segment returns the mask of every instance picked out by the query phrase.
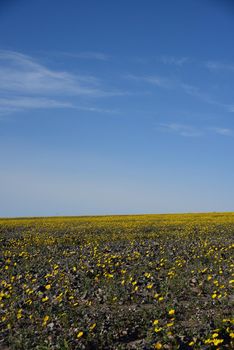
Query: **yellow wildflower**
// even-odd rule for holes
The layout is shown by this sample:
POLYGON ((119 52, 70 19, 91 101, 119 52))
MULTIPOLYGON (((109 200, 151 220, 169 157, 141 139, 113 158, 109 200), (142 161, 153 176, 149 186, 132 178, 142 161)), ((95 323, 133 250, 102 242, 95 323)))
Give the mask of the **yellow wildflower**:
POLYGON ((223 339, 214 339, 214 341, 213 342, 215 346, 219 345, 219 344, 223 343, 223 339))
POLYGON ((162 327, 157 327, 153 330, 157 333, 160 332, 162 329, 162 327))
POLYGON ((46 296, 42 298, 42 302, 44 302, 48 301, 49 298, 46 296))
POLYGON ((169 310, 168 314, 170 315, 174 315, 175 314, 175 310, 174 309, 170 309, 172 310, 169 310))
POLYGON ((96 326, 96 323, 94 323, 88 328, 92 331, 96 326))
POLYGON ((47 315, 46 315, 43 320, 43 326, 45 326, 46 325, 48 320, 49 320, 49 316, 47 315))

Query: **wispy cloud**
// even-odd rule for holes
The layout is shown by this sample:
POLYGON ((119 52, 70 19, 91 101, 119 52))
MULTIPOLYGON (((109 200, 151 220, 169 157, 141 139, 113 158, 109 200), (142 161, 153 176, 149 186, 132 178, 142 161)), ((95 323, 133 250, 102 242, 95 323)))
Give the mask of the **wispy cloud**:
MULTIPOLYGON (((65 71, 59 71, 51 69, 40 63, 31 57, 17 52, 0 50, 0 114, 8 113, 31 108, 78 108, 70 102, 70 98, 75 97, 107 97, 125 94, 120 91, 114 91, 110 89, 104 89, 100 80, 93 76, 76 75, 65 71)), ((89 110, 96 110, 92 105, 89 110)))
POLYGON ((197 88, 191 85, 185 84, 177 80, 170 78, 157 75, 143 75, 139 76, 137 75, 129 74, 125 77, 128 79, 135 80, 135 81, 148 83, 157 87, 163 88, 166 89, 173 89, 179 88, 183 90, 187 93, 190 94, 194 94, 198 92, 197 88))
POLYGON ((177 123, 159 123, 156 127, 158 131, 162 132, 166 132, 176 134, 180 136, 187 137, 200 137, 210 133, 216 134, 224 136, 232 136, 234 135, 233 130, 229 128, 215 127, 196 127, 192 125, 189 125, 177 123))
POLYGON ((188 137, 199 137, 203 135, 203 133, 198 129, 192 126, 188 125, 181 124, 175 123, 160 123, 162 124, 158 124, 157 128, 159 131, 175 133, 181 136, 188 137))
POLYGON ((217 71, 222 70, 233 71, 234 73, 234 64, 218 62, 213 61, 209 61, 205 63, 205 66, 210 70, 217 71))
POLYGON ((209 127, 209 130, 219 135, 226 136, 233 136, 234 134, 232 129, 228 128, 215 127, 211 127, 210 129, 209 127))
POLYGON ((67 102, 62 102, 55 100, 47 98, 33 97, 23 97, 25 96, 19 97, 13 97, 9 98, 0 98, 0 115, 8 114, 14 112, 30 109, 37 109, 64 108, 74 108, 74 107, 71 103, 67 102))
POLYGON ((166 77, 163 77, 156 75, 140 76, 132 75, 127 75, 126 78, 131 79, 137 81, 145 82, 158 87, 172 90, 179 89, 183 91, 185 93, 189 95, 201 98, 207 101, 208 101, 208 96, 201 92, 199 88, 195 86, 181 82, 181 81, 166 77))
POLYGON ((182 66, 186 63, 187 63, 189 59, 187 58, 189 57, 178 57, 163 55, 164 56, 160 56, 160 61, 164 64, 177 66, 181 67, 182 66))
POLYGON ((95 52, 89 51, 87 52, 79 52, 75 53, 69 52, 61 52, 60 54, 71 57, 72 58, 82 59, 87 60, 91 60, 106 61, 110 60, 110 56, 104 53, 99 52, 95 52))
POLYGON ((121 113, 118 110, 114 109, 103 108, 87 106, 74 106, 76 107, 72 107, 78 110, 89 112, 98 113, 117 114, 121 113))
POLYGON ((203 91, 198 87, 184 82, 177 79, 159 76, 160 75, 144 75, 140 76, 129 74, 125 77, 125 78, 133 80, 140 82, 148 83, 157 87, 169 90, 179 90, 186 94, 190 96, 192 96, 206 103, 213 105, 219 106, 226 109, 228 111, 233 111, 230 109, 233 109, 234 111, 234 107, 229 105, 225 104, 219 102, 215 99, 208 93, 203 91))
POLYGON ((89 106, 75 105, 69 102, 60 102, 60 101, 47 98, 33 97, 26 97, 22 97, 0 98, 0 116, 6 115, 15 112, 24 111, 22 110, 39 109, 70 108, 80 111, 95 113, 99 113, 118 114, 117 110, 110 109, 97 107, 93 106, 89 106))
POLYGON ((178 82, 177 87, 182 90, 182 91, 188 95, 195 97, 202 101, 212 105, 215 105, 227 108, 227 105, 220 103, 212 97, 209 93, 202 91, 199 87, 181 82, 178 82))
POLYGON ((158 56, 146 56, 148 57, 142 56, 136 56, 132 58, 133 61, 140 64, 147 64, 158 63, 170 66, 182 67, 183 66, 187 63, 191 61, 192 60, 188 57, 182 56, 184 57, 179 57, 168 55, 160 55, 158 56))
POLYGON ((131 74, 127 74, 125 78, 136 81, 148 83, 156 86, 159 87, 167 89, 172 89, 174 86, 174 81, 171 80, 171 79, 155 75, 147 76, 139 76, 131 74))
POLYGON ((67 72, 53 70, 48 68, 37 62, 30 57, 16 52, 6 51, 0 51, 0 91, 11 92, 37 94, 41 93, 48 94, 79 95, 98 96, 102 96, 107 93, 100 88, 96 88, 97 80, 95 77, 86 76, 77 76, 67 72))

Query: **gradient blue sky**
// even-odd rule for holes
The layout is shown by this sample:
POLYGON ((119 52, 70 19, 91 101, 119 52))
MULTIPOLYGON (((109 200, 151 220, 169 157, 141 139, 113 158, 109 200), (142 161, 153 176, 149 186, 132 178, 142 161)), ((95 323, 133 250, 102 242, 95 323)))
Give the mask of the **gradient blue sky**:
POLYGON ((234 163, 233 159, 234 143, 234 6, 231 1, 201 0, 146 0, 90 1, 68 0, 14 0, 0 1, 0 216, 74 215, 132 213, 192 212, 209 211, 234 211, 234 163))

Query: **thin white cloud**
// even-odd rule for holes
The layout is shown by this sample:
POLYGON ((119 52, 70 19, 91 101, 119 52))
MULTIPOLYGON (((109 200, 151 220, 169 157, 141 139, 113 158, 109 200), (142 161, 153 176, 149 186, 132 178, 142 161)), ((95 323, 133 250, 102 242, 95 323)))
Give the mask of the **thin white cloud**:
POLYGON ((4 115, 25 110, 34 109, 44 109, 65 108, 69 108, 81 111, 95 113, 102 113, 115 114, 119 112, 111 109, 100 108, 95 106, 78 106, 73 104, 69 102, 59 102, 61 101, 46 98, 34 97, 14 97, 10 98, 0 98, 0 116, 4 116, 4 115))
POLYGON ((143 82, 148 83, 157 87, 169 90, 179 90, 190 96, 192 96, 204 102, 212 105, 216 105, 226 109, 226 110, 230 111, 230 107, 234 109, 234 107, 230 106, 229 105, 220 103, 213 98, 207 93, 203 92, 199 87, 189 84, 182 82, 182 81, 166 77, 164 77, 156 75, 140 76, 128 74, 125 78, 133 80, 140 82, 143 82))
POLYGON ((60 54, 71 57, 71 58, 75 58, 87 60, 91 60, 106 61, 110 60, 110 56, 106 54, 99 52, 95 52, 89 51, 87 52, 80 52, 76 53, 68 52, 61 52, 60 54))
POLYGON ((67 72, 52 70, 38 63, 30 57, 16 52, 6 51, 0 51, 0 91, 8 92, 34 94, 66 95, 73 96, 78 95, 95 96, 101 96, 106 95, 106 92, 101 89, 95 87, 94 83, 95 79, 91 77, 79 76, 74 75, 67 72))
POLYGON ((156 75, 140 76, 132 75, 128 75, 127 78, 137 81, 140 81, 148 83, 156 86, 159 87, 167 89, 172 89, 172 90, 176 89, 180 89, 182 90, 187 94, 194 96, 200 96, 200 93, 198 88, 194 86, 187 84, 184 83, 177 80, 166 77, 163 77, 156 75))
POLYGON ((124 78, 126 78, 132 80, 134 80, 140 82, 145 82, 156 86, 159 87, 167 89, 172 89, 174 84, 174 83, 171 79, 155 75, 147 76, 140 76, 129 74, 124 78))
POLYGON ((195 97, 202 101, 212 105, 215 105, 223 107, 226 109, 228 107, 224 104, 220 103, 209 95, 209 94, 203 91, 201 91, 201 89, 195 86, 188 84, 186 84, 182 82, 178 82, 178 88, 179 88, 185 93, 188 95, 195 97))
POLYGON ((101 97, 120 96, 126 94, 123 92, 104 89, 100 80, 95 77, 91 76, 76 75, 65 71, 59 71, 48 68, 29 56, 21 53, 12 51, 0 50, 0 115, 26 109, 41 108, 73 108, 92 111, 107 111, 106 109, 98 108, 93 106, 85 107, 75 105, 69 100, 74 97, 101 97))
POLYGON ((155 63, 155 62, 164 64, 164 65, 181 67, 185 65, 187 63, 191 61, 191 59, 185 56, 181 57, 172 56, 168 55, 162 55, 158 56, 146 56, 148 57, 142 56, 134 56, 131 60, 137 63, 144 64, 155 63))
POLYGON ((181 124, 175 123, 160 123, 157 128, 159 131, 175 133, 181 136, 188 137, 199 137, 203 135, 203 133, 198 129, 192 126, 188 125, 181 124))
POLYGON ((168 56, 164 55, 160 57, 160 61, 164 64, 168 65, 172 65, 181 67, 182 66, 186 63, 187 63, 189 59, 187 58, 189 57, 180 57, 168 56))
POLYGON ((217 71, 222 70, 233 71, 234 73, 234 64, 225 63, 212 61, 209 61, 205 63, 205 65, 208 69, 212 71, 217 71))
POLYGON ((19 97, 4 98, 0 98, 0 115, 3 115, 19 111, 30 109, 37 109, 64 108, 74 108, 72 104, 68 102, 62 102, 55 100, 46 98, 34 97, 27 97, 23 96, 21 97, 17 96, 19 97))
POLYGON ((181 89, 186 93, 192 95, 194 95, 198 93, 198 88, 194 86, 187 84, 184 83, 174 79, 157 75, 145 75, 139 76, 130 74, 125 77, 128 79, 134 80, 136 81, 148 83, 155 86, 162 88, 168 89, 172 89, 173 90, 177 88, 181 89))
POLYGON ((234 134, 233 135, 233 130, 229 128, 213 127, 208 129, 212 130, 211 131, 219 135, 226 136, 233 136, 234 134))
POLYGON ((73 106, 74 109, 83 111, 88 112, 96 113, 113 114, 119 114, 119 111, 118 111, 114 109, 102 108, 94 106, 73 106))
POLYGON ((10 98, 12 99, 4 98, 0 98, 0 106, 4 108, 4 107, 9 108, 54 108, 65 107, 65 108, 69 107, 73 107, 71 103, 67 102, 61 102, 51 99, 44 98, 30 97, 18 97, 14 98, 10 98))
POLYGON ((233 130, 229 128, 217 127, 197 127, 190 125, 183 124, 177 123, 161 123, 157 125, 157 130, 161 132, 166 132, 176 134, 180 136, 187 137, 200 137, 205 135, 208 133, 216 134, 224 136, 232 136, 234 135, 233 130))

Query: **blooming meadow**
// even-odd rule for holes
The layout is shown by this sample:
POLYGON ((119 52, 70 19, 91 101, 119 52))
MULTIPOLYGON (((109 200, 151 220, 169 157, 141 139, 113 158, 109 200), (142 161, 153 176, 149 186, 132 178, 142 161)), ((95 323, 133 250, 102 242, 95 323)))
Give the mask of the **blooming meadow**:
POLYGON ((8 350, 29 349, 169 349, 234 349, 233 291, 234 279, 233 275, 234 221, 234 213, 206 214, 113 216, 6 219, 0 219, 0 349, 8 350))

